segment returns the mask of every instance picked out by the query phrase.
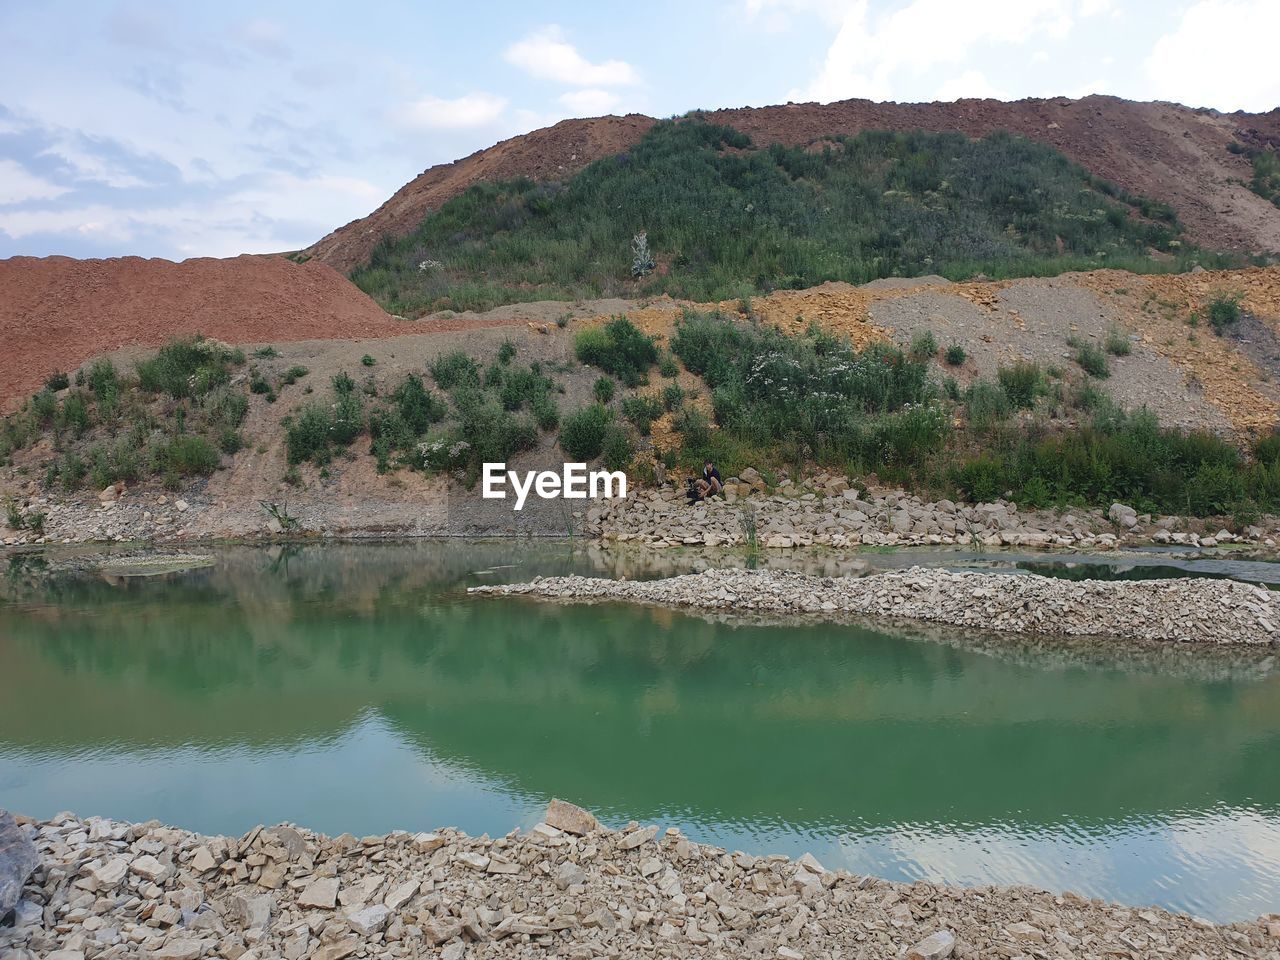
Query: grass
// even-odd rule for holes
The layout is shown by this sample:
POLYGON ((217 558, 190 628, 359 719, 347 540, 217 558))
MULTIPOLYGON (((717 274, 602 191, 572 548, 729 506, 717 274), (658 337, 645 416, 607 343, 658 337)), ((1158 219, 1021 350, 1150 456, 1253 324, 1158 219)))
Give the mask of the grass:
POLYGON ((1208 319, 1215 333, 1219 336, 1223 336, 1237 325, 1241 317, 1241 303, 1242 297, 1238 294, 1222 294, 1215 297, 1209 304, 1207 310, 1208 319))
POLYGON ((1074 358, 1079 366, 1090 376, 1100 379, 1107 379, 1110 375, 1110 367, 1106 352, 1096 344, 1081 341, 1075 348, 1074 358))
POLYGON ((1105 349, 1108 354, 1119 357, 1129 356, 1132 349, 1130 337, 1118 328, 1112 327, 1108 332, 1105 342, 1105 349))
POLYGON ((525 300, 666 294, 700 301, 739 300, 780 288, 805 288, 831 279, 860 283, 880 277, 939 273, 952 279, 1043 275, 1108 266, 1146 273, 1234 263, 1191 248, 1170 208, 1132 195, 1091 175, 1050 147, 1001 132, 974 141, 957 133, 871 132, 823 139, 821 148, 756 145, 739 131, 692 118, 659 123, 629 152, 597 161, 562 182, 536 183, 529 179, 477 184, 428 215, 410 236, 384 242, 352 276, 358 285, 394 314, 413 315, 432 310, 482 309, 525 300), (655 268, 635 277, 632 240, 644 231, 655 268), (441 265, 426 272, 417 266, 428 259, 441 265))
POLYGON ((584 364, 595 366, 615 376, 629 387, 637 386, 646 380, 648 371, 658 360, 658 353, 654 340, 640 332, 626 316, 615 316, 603 326, 583 329, 576 334, 574 342, 577 359, 584 364))
POLYGON ((613 420, 613 414, 605 407, 597 403, 585 407, 565 417, 560 429, 559 442, 565 453, 575 462, 588 462, 600 456, 604 448, 605 439, 613 420))

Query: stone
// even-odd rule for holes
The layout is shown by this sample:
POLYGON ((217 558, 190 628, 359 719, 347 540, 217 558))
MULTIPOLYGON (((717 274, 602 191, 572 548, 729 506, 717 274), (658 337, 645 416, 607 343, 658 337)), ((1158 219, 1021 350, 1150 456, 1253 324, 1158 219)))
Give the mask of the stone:
POLYGON ((490 858, 485 855, 468 851, 457 854, 456 860, 461 863, 474 869, 483 871, 487 868, 490 862, 490 858))
POLYGON ((954 934, 947 930, 943 930, 932 934, 913 946, 906 955, 906 960, 944 960, 952 955, 956 942, 954 934))
POLYGON ((551 799, 543 822, 567 833, 584 836, 601 828, 595 816, 577 805, 558 799, 551 799))
POLYGON ((414 836, 414 845, 417 850, 427 853, 432 852, 445 844, 445 837, 435 833, 423 832, 414 836))
POLYGON ((217 862, 207 847, 202 846, 197 849, 192 858, 190 864, 192 870, 199 874, 206 873, 217 868, 217 862))
POLYGON ((322 945, 312 954, 311 960, 343 960, 356 952, 360 945, 359 939, 355 937, 349 937, 342 940, 322 945))
POLYGON ((168 877, 171 871, 170 867, 162 863, 150 854, 145 854, 134 859, 129 865, 129 871, 134 874, 153 883, 158 883, 168 877))
POLYGON ((85 960, 85 954, 83 950, 57 950, 45 954, 45 960, 85 960))
POLYGON ((393 911, 398 911, 409 902, 418 892, 420 884, 417 880, 408 880, 391 889, 384 898, 384 906, 393 911))
POLYGON ((273 907, 273 900, 270 894, 251 896, 240 894, 232 898, 231 907, 233 914, 244 927, 252 929, 266 929, 269 925, 273 907))
POLYGON ((585 871, 577 864, 570 861, 564 861, 557 870, 555 874, 555 885, 562 890, 574 885, 581 884, 586 876, 585 871))
POLYGON ((347 921, 354 932, 366 938, 385 930, 391 918, 391 911, 385 906, 380 904, 363 908, 347 914, 347 921))
POLYGON ((656 825, 635 830, 625 835, 618 843, 618 848, 622 850, 630 850, 650 841, 656 837, 658 830, 656 825))
POLYGON ((26 832, 8 812, 0 811, 0 921, 4 920, 17 907, 24 885, 39 864, 39 854, 26 832))
POLYGON ((197 960, 203 954, 207 942, 203 940, 185 938, 167 940, 160 949, 150 954, 156 960, 197 960))
POLYGON ((440 956, 442 960, 462 960, 466 953, 467 948, 465 942, 459 940, 448 944, 442 950, 440 956))
POLYGON ((316 878, 311 881, 298 898, 298 906, 331 909, 335 907, 340 881, 336 878, 316 878))
POLYGON ((189 503, 183 499, 176 500, 174 505, 176 510, 180 513, 185 513, 190 507, 189 503))

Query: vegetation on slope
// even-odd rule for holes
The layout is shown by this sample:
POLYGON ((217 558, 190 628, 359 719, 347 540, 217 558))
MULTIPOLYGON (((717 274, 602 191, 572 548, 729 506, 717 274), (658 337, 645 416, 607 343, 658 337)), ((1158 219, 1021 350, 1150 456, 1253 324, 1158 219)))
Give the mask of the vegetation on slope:
POLYGON ((1232 152, 1247 155, 1252 164, 1252 176, 1248 184, 1249 188, 1258 195, 1280 208, 1280 154, 1268 149, 1248 147, 1235 142, 1228 146, 1232 152))
POLYGON ((709 385, 717 431, 690 408, 675 423, 683 435, 686 463, 709 457, 720 463, 726 476, 749 465, 789 463, 799 468, 812 463, 860 477, 873 472, 885 480, 986 501, 1006 495, 1029 506, 1103 505, 1119 499, 1145 510, 1196 515, 1233 514, 1242 519, 1280 507, 1280 439, 1266 437, 1246 456, 1229 441, 1209 433, 1162 428, 1148 412, 1128 414, 1117 408, 1087 380, 1074 386, 1028 362, 1002 368, 995 382, 977 381, 964 391, 948 380, 940 387, 927 374, 928 359, 879 345, 862 350, 816 329, 797 337, 714 313, 686 312, 671 343, 674 353, 709 385))
POLYGON ((1003 133, 972 141, 961 134, 866 132, 854 137, 831 137, 808 148, 774 145, 760 150, 741 132, 693 119, 659 123, 631 152, 595 162, 562 183, 535 183, 529 179, 475 185, 428 216, 412 235, 379 245, 369 264, 353 272, 355 282, 393 313, 414 314, 435 309, 483 309, 507 302, 614 294, 645 295, 664 293, 707 302, 778 288, 805 288, 831 279, 859 283, 880 277, 938 273, 949 277, 1038 275, 1106 266, 1145 272, 1186 267, 1195 253, 1182 244, 1180 226, 1169 207, 1132 196, 1084 171, 1048 146, 1003 133))
POLYGON ((230 385, 232 370, 246 362, 242 351, 199 337, 172 341, 152 357, 139 362, 132 375, 118 370, 110 360, 101 359, 78 373, 73 386, 66 374, 58 373, 16 413, 0 421, 0 459, 8 460, 14 452, 50 436, 55 455, 46 463, 43 480, 46 487, 73 491, 87 484, 98 490, 118 481, 132 482, 150 476, 160 476, 168 487, 176 489, 186 477, 207 475, 220 466, 222 455, 236 452, 244 442, 239 430, 249 405, 243 388, 230 385))

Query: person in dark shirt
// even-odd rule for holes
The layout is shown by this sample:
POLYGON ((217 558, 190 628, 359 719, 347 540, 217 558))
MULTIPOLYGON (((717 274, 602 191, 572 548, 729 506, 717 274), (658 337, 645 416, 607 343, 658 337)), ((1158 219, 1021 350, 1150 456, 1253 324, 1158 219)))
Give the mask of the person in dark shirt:
POLYGON ((695 499, 700 500, 723 493, 723 486, 721 476, 711 460, 707 460, 704 464, 704 469, 701 477, 696 480, 694 487, 697 495, 695 499))

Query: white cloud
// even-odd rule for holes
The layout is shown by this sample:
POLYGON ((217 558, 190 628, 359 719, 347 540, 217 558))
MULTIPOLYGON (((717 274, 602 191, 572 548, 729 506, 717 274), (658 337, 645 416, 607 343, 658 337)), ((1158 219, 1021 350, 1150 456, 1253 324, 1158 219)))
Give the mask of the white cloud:
POLYGON ((593 88, 565 92, 559 98, 560 103, 576 115, 581 116, 599 116, 613 112, 621 102, 621 97, 610 91, 593 88))
POLYGON ((572 86, 591 87, 633 85, 639 82, 639 75, 631 65, 623 61, 611 60, 591 64, 565 37, 560 26, 551 25, 532 33, 510 46, 504 53, 505 60, 535 77, 572 86))
POLYGON ((0 205, 11 205, 33 200, 46 200, 55 198, 69 192, 69 189, 50 182, 32 173, 13 159, 0 158, 0 205))
POLYGON ((506 109, 508 102, 506 98, 483 92, 475 92, 451 99, 425 96, 407 105, 402 109, 400 118, 407 126, 428 129, 463 129, 487 126, 497 121, 506 109))
POLYGON ((981 98, 1007 100, 1012 99, 1008 93, 993 86, 979 70, 970 69, 946 81, 938 89, 936 98, 941 101, 952 101, 964 98, 981 98))
POLYGON ((821 68, 807 87, 790 93, 790 99, 829 101, 852 97, 901 100, 936 95, 939 69, 961 66, 968 68, 952 81, 941 79, 945 88, 958 90, 971 86, 973 59, 984 45, 1017 49, 1035 40, 1064 38, 1074 23, 1075 0, 971 0, 965 4, 947 0, 914 0, 888 13, 872 18, 867 0, 849 1, 821 68), (936 78, 926 82, 926 74, 936 78))
POLYGON ((1187 9, 1176 29, 1158 39, 1143 66, 1149 85, 1148 96, 1199 106, 1209 105, 1228 110, 1268 111, 1280 104, 1280 73, 1275 66, 1275 43, 1280 34, 1280 4, 1273 0, 1201 0, 1187 9))
POLYGON ((143 180, 118 164, 109 162, 100 155, 84 148, 70 136, 64 136, 51 146, 41 152, 41 156, 55 157, 71 168, 77 180, 97 182, 116 189, 139 187, 147 185, 143 180))

